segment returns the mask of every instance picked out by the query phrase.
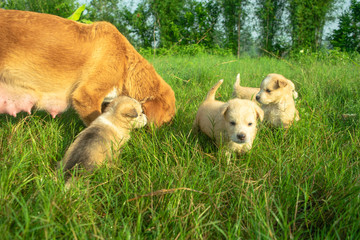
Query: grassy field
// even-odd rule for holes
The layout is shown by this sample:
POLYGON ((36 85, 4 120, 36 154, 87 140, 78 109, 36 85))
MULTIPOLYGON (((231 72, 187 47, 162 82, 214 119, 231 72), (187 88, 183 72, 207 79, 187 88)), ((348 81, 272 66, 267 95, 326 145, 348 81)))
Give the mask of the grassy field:
POLYGON ((70 191, 65 191, 63 178, 57 178, 56 164, 63 156, 67 148, 84 126, 72 110, 53 120, 46 112, 38 112, 30 116, 22 114, 16 118, 0 115, 0 229, 1 239, 360 239, 360 233, 360 93, 360 66, 354 62, 338 58, 318 61, 314 58, 305 58, 294 61, 287 61, 267 58, 237 58, 203 55, 192 57, 164 56, 150 59, 159 73, 174 89, 177 99, 177 114, 172 124, 158 129, 143 129, 132 133, 132 138, 120 153, 114 153, 118 165, 113 168, 103 167, 88 175, 81 177, 70 191), (294 82, 299 93, 297 104, 301 119, 286 132, 281 129, 271 129, 261 123, 252 151, 227 163, 224 151, 215 147, 212 141, 205 136, 192 134, 191 129, 197 108, 212 85, 223 77, 224 81, 217 94, 217 99, 225 101, 231 98, 232 88, 237 73, 241 73, 242 85, 257 87, 266 75, 273 72, 282 74, 294 82), (344 119, 341 114, 357 114, 357 116, 344 119))

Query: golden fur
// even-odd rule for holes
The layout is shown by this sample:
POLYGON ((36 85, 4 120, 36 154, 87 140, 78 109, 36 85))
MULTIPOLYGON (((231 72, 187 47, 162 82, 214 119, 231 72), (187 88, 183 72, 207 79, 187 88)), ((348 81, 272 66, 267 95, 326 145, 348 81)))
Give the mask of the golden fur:
POLYGON ((68 149, 60 165, 67 174, 67 177, 70 177, 68 171, 79 164, 87 170, 91 170, 100 165, 104 162, 107 157, 110 161, 112 150, 117 150, 130 139, 130 133, 131 129, 144 127, 147 122, 146 116, 143 113, 140 102, 125 96, 120 96, 112 101, 102 114, 91 123, 89 127, 82 131, 68 149))
MULTIPOLYGON (((260 90, 260 88, 250 87, 245 87, 240 85, 240 74, 238 74, 236 78, 236 80, 233 86, 233 97, 236 97, 242 99, 246 99, 251 100, 255 102, 257 102, 256 100, 256 96, 257 94, 260 90)), ((298 93, 295 90, 295 86, 290 80, 286 79, 293 89, 293 97, 296 99, 298 97, 298 93)), ((281 76, 285 79, 282 75, 278 74, 273 74, 273 76, 281 76)))
POLYGON ((294 120, 298 121, 300 119, 298 111, 295 106, 295 101, 293 99, 297 97, 297 93, 295 90, 295 85, 291 81, 287 79, 283 76, 279 74, 270 74, 261 82, 260 90, 256 96, 256 100, 261 104, 261 107, 264 111, 264 119, 272 125, 276 127, 281 127, 288 128, 292 124, 294 120))
POLYGON ((238 74, 236 78, 236 80, 233 86, 233 97, 236 97, 242 99, 246 99, 251 100, 255 102, 257 102, 256 99, 256 95, 260 90, 260 88, 246 87, 241 86, 240 83, 240 74, 238 74))
POLYGON ((217 144, 224 143, 228 148, 227 152, 233 151, 239 154, 244 153, 251 149, 254 140, 256 135, 257 129, 256 125, 258 119, 262 120, 264 115, 262 109, 256 104, 250 100, 234 99, 227 102, 223 102, 215 100, 215 94, 218 87, 222 84, 223 80, 221 80, 210 89, 205 100, 199 107, 193 126, 193 132, 200 130, 211 138, 215 139, 217 144))
POLYGON ((31 112, 32 106, 49 111, 54 117, 72 105, 87 126, 101 114, 101 104, 106 97, 110 102, 115 96, 126 95, 143 102, 143 109, 149 120, 159 126, 171 120, 175 114, 175 96, 172 89, 156 72, 152 65, 141 56, 128 41, 112 24, 105 22, 98 22, 91 24, 84 24, 65 19, 52 15, 13 10, 0 10, 0 113, 8 113, 14 115, 22 111, 31 112))

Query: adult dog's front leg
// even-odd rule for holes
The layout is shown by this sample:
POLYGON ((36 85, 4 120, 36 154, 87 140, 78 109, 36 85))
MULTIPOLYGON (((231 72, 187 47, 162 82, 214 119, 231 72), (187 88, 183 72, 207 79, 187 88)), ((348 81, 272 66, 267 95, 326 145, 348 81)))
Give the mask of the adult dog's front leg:
POLYGON ((102 89, 92 86, 81 85, 75 90, 72 95, 72 103, 75 110, 76 110, 80 117, 87 126, 101 114, 101 105, 104 98, 109 91, 110 93, 110 89, 102 89))

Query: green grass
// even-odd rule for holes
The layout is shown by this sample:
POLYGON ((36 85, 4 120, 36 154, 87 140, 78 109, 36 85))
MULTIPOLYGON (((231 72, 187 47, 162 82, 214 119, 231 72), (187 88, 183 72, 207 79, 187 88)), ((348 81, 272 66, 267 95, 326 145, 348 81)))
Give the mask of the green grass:
POLYGON ((47 113, 39 112, 30 116, 23 114, 16 118, 0 114, 0 231, 2 239, 360 239, 360 137, 359 124, 360 108, 359 95, 360 66, 353 62, 341 61, 318 61, 311 59, 288 61, 265 58, 245 58, 239 59, 205 55, 192 57, 165 56, 150 59, 159 73, 174 89, 177 99, 177 114, 172 124, 158 129, 143 129, 132 133, 132 138, 120 153, 114 153, 118 164, 113 168, 103 167, 90 174, 82 176, 70 191, 64 190, 64 182, 56 170, 56 165, 76 136, 84 127, 74 111, 69 111, 54 120, 47 113), (297 104, 301 120, 293 125, 287 132, 281 129, 271 129, 261 123, 253 149, 247 154, 232 160, 228 165, 224 151, 215 147, 212 141, 202 134, 196 135, 191 133, 192 123, 199 105, 212 85, 223 77, 224 82, 218 91, 217 99, 225 101, 231 98, 233 84, 237 73, 241 73, 242 85, 258 87, 263 77, 272 72, 279 73, 294 81, 299 93, 297 104), (341 114, 358 114, 354 118, 343 119, 341 114))

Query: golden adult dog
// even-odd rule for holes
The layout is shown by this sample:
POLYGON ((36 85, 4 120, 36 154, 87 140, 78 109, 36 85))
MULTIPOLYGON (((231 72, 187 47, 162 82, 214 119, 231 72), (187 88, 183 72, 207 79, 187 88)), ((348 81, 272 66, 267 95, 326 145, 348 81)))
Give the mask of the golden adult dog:
POLYGON ((143 109, 149 120, 159 126, 171 120, 175 114, 175 96, 172 89, 156 72, 153 67, 141 56, 121 33, 112 24, 105 22, 99 22, 92 24, 84 24, 65 19, 52 15, 13 10, 0 10, 0 113, 8 113, 14 116, 19 112, 24 111, 30 113, 32 108, 47 110, 54 117, 59 113, 65 111, 71 104, 87 126, 101 114, 101 106, 104 99, 110 101, 117 96, 126 95, 143 102, 143 109))
POLYGON ((130 139, 130 131, 134 128, 141 128, 147 123, 147 119, 141 108, 141 104, 134 99, 124 96, 120 96, 112 101, 102 114, 91 123, 90 126, 80 133, 72 145, 71 144, 60 164, 66 174, 67 179, 69 175, 68 171, 79 164, 87 170, 93 170, 96 166, 100 166, 106 159, 111 157, 112 149, 117 150, 130 139))
POLYGON ((233 99, 227 102, 223 102, 215 100, 215 95, 216 91, 224 80, 217 82, 208 93, 206 98, 199 108, 193 126, 193 131, 196 132, 200 130, 211 138, 215 139, 217 144, 224 143, 227 148, 227 154, 233 151, 239 154, 245 153, 252 148, 252 144, 255 138, 257 130, 257 120, 263 120, 264 113, 262 109, 255 103, 249 100, 233 99))

